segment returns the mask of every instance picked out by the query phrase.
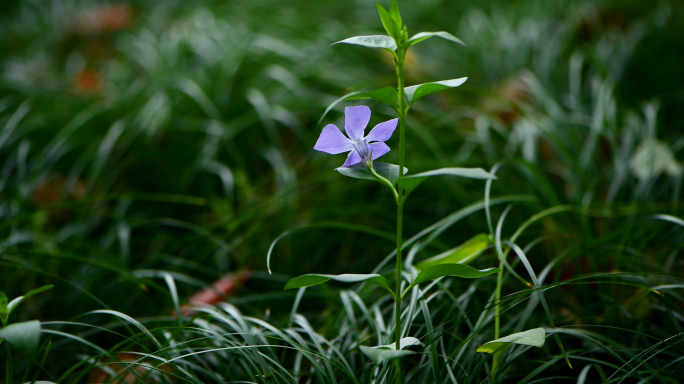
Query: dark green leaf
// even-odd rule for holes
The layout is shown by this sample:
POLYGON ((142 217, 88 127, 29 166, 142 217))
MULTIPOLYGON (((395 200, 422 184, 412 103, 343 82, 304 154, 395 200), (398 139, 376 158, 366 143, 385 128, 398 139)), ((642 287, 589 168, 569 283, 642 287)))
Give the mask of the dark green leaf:
POLYGON ((35 289, 30 291, 24 295, 16 298, 11 301, 8 305, 8 309, 7 313, 9 317, 9 315, 17 306, 30 297, 34 295, 50 289, 54 287, 54 285, 47 285, 35 289))
POLYGON ((441 31, 439 32, 421 32, 411 37, 407 42, 409 46, 413 45, 430 38, 434 36, 442 38, 465 46, 463 42, 452 34, 445 32, 441 31))
POLYGON ((390 6, 389 13, 393 22, 397 29, 398 32, 402 29, 403 25, 397 2, 396 0, 393 0, 390 6))
POLYGON ((8 316, 8 301, 7 297, 4 292, 0 292, 0 320, 4 326, 4 324, 6 324, 8 316))
POLYGON ((391 295, 392 292, 388 285, 386 280, 383 276, 376 274, 346 274, 338 275, 316 274, 308 274, 294 278, 287 282, 284 288, 285 290, 313 286, 321 284, 331 280, 347 283, 355 283, 365 281, 383 288, 387 290, 391 295))
POLYGON ((405 88, 405 93, 410 105, 419 99, 430 94, 434 93, 451 88, 457 87, 463 84, 467 80, 467 76, 462 78, 454 79, 416 85, 405 88))
POLYGON ((380 35, 372 35, 368 36, 357 36, 353 37, 334 43, 335 45, 340 43, 358 45, 374 48, 379 48, 386 49, 392 52, 396 51, 397 46, 393 38, 388 36, 380 35))
POLYGON ((441 264, 425 268, 419 273, 414 280, 404 292, 404 294, 409 291, 412 287, 427 281, 433 280, 445 276, 451 276, 465 278, 478 278, 497 273, 501 271, 499 268, 490 268, 482 270, 478 270, 467 265, 461 264, 441 264))
POLYGON ((4 341, 23 352, 30 355, 36 351, 39 345, 41 329, 40 321, 34 320, 26 322, 12 324, 0 329, 0 336, 4 341))
POLYGON ((536 347, 542 347, 545 342, 545 331, 542 327, 524 331, 525 332, 516 333, 488 342, 477 348, 477 352, 495 353, 496 352, 507 347, 512 344, 535 346, 536 347))
POLYGON ((444 175, 447 176, 453 176, 477 179, 495 179, 497 178, 493 175, 480 168, 459 168, 454 167, 450 168, 443 168, 429 171, 407 176, 397 179, 396 183, 406 190, 405 196, 406 196, 425 180, 427 177, 444 175))
POLYGON ((361 92, 356 92, 345 97, 345 100, 355 100, 371 98, 372 99, 383 103, 392 107, 395 107, 397 102, 397 89, 392 87, 384 87, 373 91, 361 92))
POLYGON ((381 5, 378 3, 376 3, 379 15, 384 28, 389 35, 395 38, 399 37, 399 28, 396 26, 387 10, 381 5))
MULTIPOLYGON (((335 170, 346 176, 359 179, 372 180, 378 180, 368 169, 364 163, 359 163, 349 167, 340 167, 335 170)), ((373 165, 375 169, 376 173, 390 181, 393 185, 399 176, 399 166, 392 164, 374 162, 373 165)), ((408 172, 408 168, 404 168, 404 175, 408 172)))
POLYGON ((458 263, 463 264, 470 262, 482 254, 492 243, 491 237, 487 234, 478 234, 459 246, 434 257, 425 260, 417 264, 415 268, 422 270, 432 266, 444 264, 454 264, 458 263))

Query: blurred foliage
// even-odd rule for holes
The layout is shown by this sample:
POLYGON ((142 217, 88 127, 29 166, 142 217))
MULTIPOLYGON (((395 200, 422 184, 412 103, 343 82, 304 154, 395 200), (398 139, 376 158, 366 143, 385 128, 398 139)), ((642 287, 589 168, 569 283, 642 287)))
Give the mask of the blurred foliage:
MULTIPOLYGON (((228 273, 245 269, 255 271, 232 301, 248 314, 263 318, 265 309, 277 321, 290 311, 295 294, 279 292, 289 275, 308 273, 368 273, 393 251, 393 242, 363 231, 367 227, 393 234, 394 206, 384 190, 373 183, 346 179, 331 170, 344 162, 342 156, 324 156, 311 150, 320 131, 319 118, 330 102, 351 91, 394 85, 390 57, 381 52, 330 44, 350 36, 381 33, 374 1, 316 2, 302 0, 237 2, 134 1, 116 4, 84 0, 28 1, 0 3, 0 274, 1 290, 13 297, 42 285, 55 284, 55 289, 30 299, 17 319, 94 321, 99 315, 81 318, 89 310, 111 308, 136 317, 169 315, 174 306, 162 273, 173 274, 181 300, 228 273), (287 229, 332 222, 359 226, 357 230, 316 225, 281 239, 274 250, 273 277, 263 273, 268 245, 287 229)), ((682 226, 652 217, 653 213, 682 217, 682 175, 684 71, 681 49, 684 44, 684 3, 678 0, 642 1, 428 1, 400 1, 405 24, 415 32, 446 30, 468 43, 468 48, 431 40, 414 48, 407 64, 408 84, 469 76, 463 88, 430 96, 416 105, 408 124, 408 168, 413 172, 446 166, 500 167, 491 197, 530 196, 527 202, 516 204, 506 219, 505 236, 545 208, 569 205, 568 212, 545 217, 521 236, 531 249, 529 256, 538 272, 547 265, 550 284, 592 273, 618 271, 682 277, 682 226)), ((681 300, 674 296, 644 299, 644 291, 630 286, 579 285, 547 293, 554 313, 565 324, 606 322, 666 339, 680 328, 681 300)), ((406 238, 467 205, 482 200, 483 182, 443 180, 426 182, 407 204, 406 238)), ((419 245, 412 256, 419 261, 451 249, 489 228, 484 212, 478 211, 419 245)), ((324 310, 321 332, 333 339, 345 315, 333 288, 312 292, 299 309, 315 317, 324 310)), ((435 307, 434 323, 457 316, 447 299, 435 307)), ((390 109, 372 102, 373 124, 392 118, 390 109)), ((340 124, 344 105, 339 104, 322 122, 340 124)), ((56 373, 75 363, 64 357, 47 362, 56 373)), ((454 344, 466 326, 461 321, 446 331, 454 344)), ((461 362, 472 372, 485 372, 480 359, 461 362)), ((116 336, 99 334, 98 345, 115 345, 116 336)), ((496 257, 489 249, 479 262, 488 268, 496 257)), ((516 309, 506 314, 510 329, 517 327, 516 309)), ((505 282, 510 293, 522 289, 516 280, 505 282)), ((495 226, 504 205, 491 207, 495 226)), ((534 328, 545 321, 541 313, 529 321, 534 328)), ((675 283, 633 278, 646 285, 675 283)), ((466 289, 467 285, 448 283, 444 290, 466 289)), ((635 337, 635 350, 649 342, 635 337)), ((70 345, 61 350, 83 352, 79 346, 70 345)), ((582 349, 584 344, 572 341, 569 349, 582 349)), ((392 151, 382 161, 397 162, 392 151)), ((623 342, 618 331, 607 336, 623 342)))

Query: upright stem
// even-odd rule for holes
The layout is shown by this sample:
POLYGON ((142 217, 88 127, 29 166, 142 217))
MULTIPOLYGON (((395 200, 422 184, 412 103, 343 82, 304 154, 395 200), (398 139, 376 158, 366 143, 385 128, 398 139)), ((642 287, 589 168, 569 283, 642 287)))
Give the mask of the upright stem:
POLYGON ((395 61, 396 71, 398 82, 398 96, 397 94, 398 111, 400 140, 399 157, 400 176, 403 176, 403 171, 405 156, 405 128, 407 111, 406 110, 406 103, 404 90, 405 86, 404 81, 404 73, 403 68, 405 53, 400 47, 396 52, 395 61))
MULTIPOLYGON (((495 296, 495 307, 494 305, 495 317, 494 319, 495 323, 494 336, 494 340, 500 339, 500 302, 502 285, 504 265, 503 264, 503 260, 500 260, 499 267, 501 270, 497 275, 497 282, 495 296)), ((500 363, 502 350, 494 352, 493 358, 491 375, 494 380, 500 363)))
MULTIPOLYGON (((403 238, 402 234, 403 218, 403 202, 399 201, 397 207, 397 251, 395 276, 396 280, 395 307, 395 339, 396 351, 400 350, 401 330, 401 311, 402 301, 401 282, 402 260, 402 256, 403 238)), ((395 359, 396 383, 401 384, 403 380, 401 376, 400 362, 398 358, 395 359)))
MULTIPOLYGON (((396 282, 395 315, 395 336, 396 350, 400 350, 401 330, 401 313, 402 299, 401 284, 403 236, 403 188, 397 185, 398 198, 397 201, 397 240, 395 280, 396 282)), ((400 136, 399 153, 399 175, 403 177, 404 162, 405 158, 404 154, 406 109, 405 106, 404 81, 403 64, 405 55, 405 51, 400 48, 396 50, 395 59, 395 65, 398 82, 397 111, 399 122, 399 132, 400 136)), ((396 383, 399 384, 404 380, 401 376, 399 359, 395 359, 396 375, 396 383)))

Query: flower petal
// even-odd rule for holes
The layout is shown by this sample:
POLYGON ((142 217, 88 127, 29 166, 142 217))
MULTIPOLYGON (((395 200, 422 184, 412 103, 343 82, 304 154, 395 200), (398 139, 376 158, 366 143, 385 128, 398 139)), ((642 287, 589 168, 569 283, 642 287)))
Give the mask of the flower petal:
POLYGON ((380 123, 373 128, 366 138, 365 138, 367 142, 376 141, 384 142, 390 138, 396 128, 399 119, 394 119, 390 120, 380 123))
POLYGON ((391 150, 390 149, 384 142, 379 142, 375 143, 372 143, 368 145, 369 151, 373 152, 372 153, 372 159, 374 160, 387 153, 391 150))
POLYGON ((370 109, 366 106, 345 107, 345 130, 347 134, 352 141, 360 142, 363 138, 365 129, 370 119, 371 113, 370 109))
POLYGON ((349 151, 354 149, 351 141, 341 133, 339 129, 334 124, 330 124, 324 127, 313 149, 331 154, 337 154, 349 151))
POLYGON ((347 159, 345 162, 342 166, 343 167, 348 167, 361 162, 362 160, 361 156, 359 154, 356 150, 352 150, 349 154, 347 159))

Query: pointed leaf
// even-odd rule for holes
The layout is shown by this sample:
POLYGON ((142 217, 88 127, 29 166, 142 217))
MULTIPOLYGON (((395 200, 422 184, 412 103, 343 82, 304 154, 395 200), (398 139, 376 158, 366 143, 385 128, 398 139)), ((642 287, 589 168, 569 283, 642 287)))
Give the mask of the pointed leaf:
POLYGON ((393 38, 389 36, 379 35, 371 35, 369 36, 357 36, 353 37, 334 43, 335 44, 343 43, 348 44, 359 45, 372 48, 381 48, 386 49, 392 52, 396 51, 397 46, 393 38))
POLYGON ((381 21, 382 24, 388 34, 389 35, 396 38, 399 30, 396 26, 389 13, 383 6, 378 3, 376 4, 381 21))
POLYGON ((453 264, 457 263, 464 264, 469 262, 475 259, 479 256, 492 244, 492 240, 488 234, 478 234, 464 243, 455 248, 421 262, 416 265, 417 269, 422 270, 432 266, 444 264, 453 264))
POLYGON ((287 282, 284 288, 285 290, 313 286, 321 284, 331 280, 347 283, 355 283, 365 281, 385 289, 392 295, 392 292, 388 285, 386 280, 383 276, 376 274, 344 274, 338 275, 316 274, 307 274, 294 278, 287 282))
MULTIPOLYGON (((368 169, 364 163, 359 163, 349 167, 341 167, 334 169, 337 171, 346 176, 359 179, 372 180, 378 180, 368 169)), ((393 185, 399 176, 399 165, 375 162, 373 164, 376 172, 381 176, 388 179, 393 185)), ((408 168, 404 168, 404 175, 408 172, 408 168)))
POLYGON ((396 351, 396 343, 394 343, 373 347, 360 346, 362 352, 377 364, 383 361, 398 358, 407 355, 415 353, 414 351, 404 349, 414 346, 421 346, 422 344, 419 339, 412 337, 405 337, 400 340, 400 350, 396 351))
POLYGON ((7 313, 9 317, 9 315, 17 306, 30 297, 34 295, 50 289, 54 287, 54 285, 47 285, 35 289, 30 291, 24 295, 16 298, 11 301, 8 305, 8 309, 7 313))
POLYGON ((391 360, 402 357, 408 355, 415 354, 416 352, 409 350, 402 350, 398 351, 390 349, 380 349, 371 347, 359 346, 360 350, 372 361, 377 364, 387 360, 391 360))
POLYGON ((397 2, 396 0, 393 0, 390 6, 389 13, 393 22, 399 32, 402 29, 403 25, 397 2))
MULTIPOLYGON (((422 346, 422 344, 419 339, 418 339, 414 337, 405 337, 401 339, 400 340, 400 350, 401 350, 415 346, 422 346)), ((390 343, 390 344, 378 346, 373 348, 388 349, 396 349, 396 343, 390 343)))
POLYGON ((478 270, 465 264, 441 264, 426 268, 419 273, 411 284, 407 287, 402 296, 408 292, 412 287, 427 281, 436 279, 441 277, 448 276, 467 278, 478 278, 497 273, 501 271, 499 268, 490 268, 482 270, 478 270))
POLYGON ((535 328, 524 332, 516 333, 485 343, 476 350, 479 352, 494 353, 512 344, 527 345, 538 347, 542 347, 544 345, 546 332, 543 328, 535 328))
POLYGON ((462 78, 454 79, 416 85, 404 88, 405 92, 408 101, 410 105, 419 99, 430 94, 434 93, 451 88, 457 87, 463 84, 467 80, 467 76, 462 78))
POLYGON ((404 188, 406 192, 405 196, 406 196, 425 180, 427 177, 444 175, 478 179, 495 179, 497 178, 493 175, 480 168, 454 168, 443 168, 420 173, 403 177, 396 180, 397 184, 404 188))
POLYGON ((40 321, 36 320, 25 322, 12 324, 0 329, 0 337, 9 344, 25 353, 31 355, 36 351, 39 345, 41 329, 40 321))
POLYGON ((381 102, 392 107, 395 107, 397 102, 397 89, 392 87, 384 87, 373 91, 361 92, 356 92, 346 97, 345 100, 357 100, 370 98, 377 101, 381 102))
POLYGON ((411 37, 407 42, 409 46, 413 45, 430 38, 434 36, 442 38, 465 46, 466 44, 455 36, 447 32, 441 31, 439 32, 421 32, 411 37))

